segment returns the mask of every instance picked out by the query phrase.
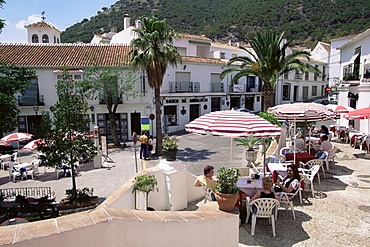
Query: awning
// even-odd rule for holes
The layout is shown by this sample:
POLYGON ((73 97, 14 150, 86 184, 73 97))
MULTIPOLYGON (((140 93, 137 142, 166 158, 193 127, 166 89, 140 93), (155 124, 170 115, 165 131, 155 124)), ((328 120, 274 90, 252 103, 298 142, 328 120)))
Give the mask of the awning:
POLYGON ((356 58, 358 57, 359 53, 358 53, 354 55, 353 55, 349 61, 345 63, 346 65, 351 64, 353 64, 356 58))

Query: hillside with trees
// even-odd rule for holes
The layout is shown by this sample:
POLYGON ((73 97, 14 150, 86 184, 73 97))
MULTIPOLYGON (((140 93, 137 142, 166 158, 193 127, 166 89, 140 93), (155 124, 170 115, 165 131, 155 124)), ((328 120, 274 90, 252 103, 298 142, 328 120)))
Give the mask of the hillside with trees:
POLYGON ((136 20, 145 17, 155 16, 159 19, 167 19, 169 25, 177 31, 192 34, 204 35, 214 40, 223 41, 241 41, 247 38, 253 37, 256 31, 276 29, 280 32, 285 31, 287 38, 293 39, 298 43, 304 43, 309 45, 317 41, 328 41, 333 38, 359 33, 370 27, 370 1, 356 0, 236 0, 232 1, 226 0, 121 0, 108 7, 104 7, 89 19, 87 17, 65 30, 62 34, 62 42, 90 42, 94 34, 100 34, 105 32, 122 30, 124 14, 129 14, 132 26, 136 20))

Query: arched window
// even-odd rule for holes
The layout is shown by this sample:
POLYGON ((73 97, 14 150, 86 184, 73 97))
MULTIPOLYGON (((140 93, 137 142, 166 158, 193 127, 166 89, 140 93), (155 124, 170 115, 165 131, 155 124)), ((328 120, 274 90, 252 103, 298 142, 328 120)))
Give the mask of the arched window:
POLYGON ((42 43, 49 43, 49 38, 47 34, 44 34, 42 37, 42 43))
POLYGON ((59 38, 57 38, 57 43, 60 43, 59 38))
POLYGON ((32 37, 32 43, 39 43, 38 35, 37 34, 33 34, 32 37))
POLYGON ((56 43, 56 36, 54 36, 54 43, 56 43))

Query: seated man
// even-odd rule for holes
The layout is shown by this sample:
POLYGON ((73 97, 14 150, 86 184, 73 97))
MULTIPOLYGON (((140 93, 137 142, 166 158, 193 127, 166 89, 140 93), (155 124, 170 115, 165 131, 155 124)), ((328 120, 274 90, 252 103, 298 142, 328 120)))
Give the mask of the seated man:
POLYGON ((332 149, 332 144, 328 141, 328 137, 327 135, 323 135, 322 137, 321 135, 321 142, 319 150, 322 151, 330 151, 328 150, 332 149))
POLYGON ((204 169, 204 175, 198 176, 195 182, 194 181, 194 186, 199 187, 203 186, 201 184, 201 183, 205 184, 208 188, 214 191, 213 189, 217 184, 217 182, 213 179, 214 171, 214 167, 210 166, 206 166, 204 169))

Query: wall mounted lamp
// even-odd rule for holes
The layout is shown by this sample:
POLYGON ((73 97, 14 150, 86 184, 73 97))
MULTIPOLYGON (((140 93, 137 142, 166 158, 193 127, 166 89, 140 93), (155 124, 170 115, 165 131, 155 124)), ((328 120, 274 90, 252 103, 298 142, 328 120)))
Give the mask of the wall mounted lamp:
POLYGON ((94 111, 94 106, 90 106, 91 113, 92 112, 94 111))
POLYGON ((36 102, 34 106, 33 105, 33 110, 35 111, 36 117, 38 114, 39 107, 36 102))

